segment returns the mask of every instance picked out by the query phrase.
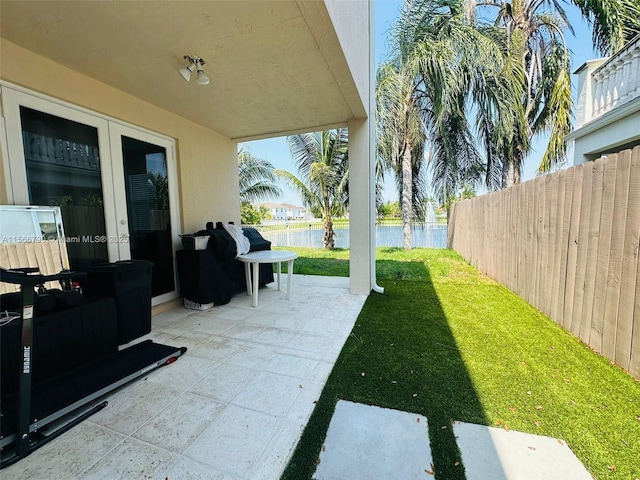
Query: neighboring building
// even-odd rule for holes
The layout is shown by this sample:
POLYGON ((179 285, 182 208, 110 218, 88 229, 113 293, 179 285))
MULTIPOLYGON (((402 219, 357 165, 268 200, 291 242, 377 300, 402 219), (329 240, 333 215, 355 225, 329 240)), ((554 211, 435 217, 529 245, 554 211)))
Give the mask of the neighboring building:
POLYGON ((576 109, 576 123, 574 131, 567 136, 567 141, 574 141, 574 165, 597 159, 602 156, 640 145, 640 35, 638 35, 621 50, 610 58, 587 61, 574 73, 578 75, 578 95, 576 109))
POLYGON ((267 202, 258 205, 264 207, 268 210, 271 215, 272 220, 298 220, 310 218, 309 214, 305 208, 286 203, 277 204, 272 202, 267 202))
POLYGON ((146 1, 82 2, 64 1, 2 1, 0 40, 0 204, 21 205, 48 203, 63 205, 65 229, 117 239, 131 237, 130 244, 116 241, 97 245, 89 259, 115 261, 154 255, 154 271, 163 277, 162 293, 154 296, 154 306, 177 298, 174 255, 181 247, 179 234, 202 230, 208 221, 240 221, 237 149, 240 142, 325 129, 327 125, 348 127, 350 144, 350 209, 352 214, 350 276, 352 293, 368 294, 375 280, 372 227, 374 215, 373 152, 369 120, 374 82, 372 0, 261 1, 253 2, 146 1), (184 57, 202 56, 209 85, 185 69, 191 65, 184 57))

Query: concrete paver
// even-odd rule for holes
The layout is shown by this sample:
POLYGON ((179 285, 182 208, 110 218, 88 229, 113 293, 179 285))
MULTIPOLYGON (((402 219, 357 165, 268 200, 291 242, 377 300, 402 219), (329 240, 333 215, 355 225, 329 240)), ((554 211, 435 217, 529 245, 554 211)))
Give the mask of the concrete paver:
MULTIPOLYGON (((379 480, 409 480, 434 478, 435 474, 428 434, 427 418, 417 414, 339 400, 336 406, 319 459, 319 463, 313 478, 317 480, 351 480, 356 479, 379 480)), ((462 460, 467 480, 593 480, 591 476, 564 441, 558 439, 514 431, 454 421, 454 434, 462 455, 462 460)))

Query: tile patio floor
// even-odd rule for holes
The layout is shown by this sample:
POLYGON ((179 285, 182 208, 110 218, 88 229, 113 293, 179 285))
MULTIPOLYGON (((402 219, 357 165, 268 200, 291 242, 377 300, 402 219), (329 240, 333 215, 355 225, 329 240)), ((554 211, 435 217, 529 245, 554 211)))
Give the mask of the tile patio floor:
POLYGON ((366 298, 348 294, 348 278, 317 277, 294 275, 291 300, 285 300, 286 288, 279 292, 273 284, 259 291, 259 306, 251 307, 251 298, 243 294, 236 295, 229 304, 201 312, 179 308, 154 316, 152 333, 145 338, 179 347, 187 346, 187 353, 171 365, 156 370, 107 397, 109 406, 22 460, 0 472, 1 479, 69 479, 139 479, 274 480, 280 477, 321 392, 322 388, 366 298))

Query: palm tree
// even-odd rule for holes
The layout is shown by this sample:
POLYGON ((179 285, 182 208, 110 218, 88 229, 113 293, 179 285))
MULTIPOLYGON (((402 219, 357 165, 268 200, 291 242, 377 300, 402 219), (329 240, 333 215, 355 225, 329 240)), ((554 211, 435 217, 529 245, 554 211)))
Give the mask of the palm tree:
POLYGON ((408 223, 413 215, 411 207, 420 201, 413 176, 419 170, 426 147, 429 143, 429 164, 433 172, 433 184, 436 194, 445 202, 467 183, 477 183, 484 176, 490 184, 495 176, 495 163, 502 170, 495 139, 506 132, 509 136, 516 117, 513 111, 514 99, 505 83, 514 79, 519 69, 508 68, 503 50, 498 42, 466 21, 462 0, 419 0, 405 2, 401 15, 392 32, 392 40, 395 56, 379 68, 377 95, 378 100, 379 154, 384 157, 389 168, 396 172, 401 201, 405 238, 405 248, 410 248, 410 232, 408 223), (483 133, 478 143, 467 120, 467 114, 472 101, 483 102, 485 115, 477 120, 476 128, 483 133), (486 163, 476 148, 477 143, 485 145, 487 152, 486 163))
POLYGON ((479 22, 478 27, 503 40, 510 63, 519 63, 524 74, 519 82, 508 82, 515 89, 512 93, 519 98, 518 115, 510 140, 500 145, 504 162, 503 187, 519 183, 524 160, 530 151, 532 138, 538 134, 549 133, 549 142, 538 168, 541 173, 549 171, 553 165, 563 160, 566 153, 566 144, 563 138, 571 131, 571 111, 572 107, 570 73, 570 53, 566 45, 564 32, 573 30, 567 19, 567 15, 558 0, 517 0, 512 3, 471 0, 470 21, 476 16, 473 7, 486 7, 498 9, 493 27, 479 22))
POLYGON ((411 249, 411 222, 415 216, 420 217, 421 200, 424 189, 419 181, 426 137, 421 118, 420 98, 417 94, 419 83, 418 66, 413 57, 412 61, 398 61, 381 65, 378 71, 376 88, 378 140, 377 156, 385 167, 395 173, 403 224, 404 248, 411 249))
POLYGON ((250 154, 243 146, 238 153, 239 165, 239 177, 240 197, 241 203, 250 203, 264 199, 277 197, 281 195, 281 190, 276 184, 277 179, 273 165, 267 161, 250 154))
POLYGON ((333 229, 333 217, 344 214, 348 206, 348 132, 346 128, 312 133, 292 135, 287 138, 293 160, 297 167, 299 177, 289 172, 282 170, 276 170, 276 174, 287 184, 299 193, 305 206, 310 209, 320 210, 323 220, 324 234, 323 241, 325 249, 333 249, 335 245, 335 233, 333 229))

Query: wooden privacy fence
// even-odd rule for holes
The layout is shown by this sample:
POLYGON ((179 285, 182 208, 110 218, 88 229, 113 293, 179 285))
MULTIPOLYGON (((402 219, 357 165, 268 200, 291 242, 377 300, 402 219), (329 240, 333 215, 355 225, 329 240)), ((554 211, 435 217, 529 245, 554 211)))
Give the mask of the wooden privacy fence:
POLYGON ((530 181, 504 190, 454 204, 450 214, 448 244, 478 269, 505 285, 598 352, 640 379, 640 254, 640 147, 628 150, 530 181))

